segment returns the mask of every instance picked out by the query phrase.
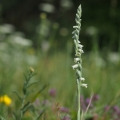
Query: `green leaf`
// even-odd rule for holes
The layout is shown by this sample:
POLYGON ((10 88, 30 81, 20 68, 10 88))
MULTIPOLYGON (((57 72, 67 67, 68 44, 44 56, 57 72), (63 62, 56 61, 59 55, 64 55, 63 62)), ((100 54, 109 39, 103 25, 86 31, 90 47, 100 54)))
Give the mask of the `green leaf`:
POLYGON ((34 81, 36 82, 33 82, 27 85, 27 89, 28 88, 34 84, 38 82, 39 81, 34 81))
POLYGON ((36 101, 35 100, 39 95, 48 85, 49 84, 46 85, 36 93, 32 99, 32 102, 36 101))
POLYGON ((13 117, 14 115, 15 120, 18 120, 18 118, 15 112, 13 112, 13 117))
POLYGON ((14 91, 12 92, 15 93, 17 97, 18 97, 21 102, 22 102, 22 98, 19 96, 18 92, 14 91))
POLYGON ((36 120, 40 120, 39 119, 45 111, 45 108, 41 113, 36 120))
POLYGON ((22 110, 26 109, 29 105, 30 103, 31 102, 27 102, 21 109, 22 110))

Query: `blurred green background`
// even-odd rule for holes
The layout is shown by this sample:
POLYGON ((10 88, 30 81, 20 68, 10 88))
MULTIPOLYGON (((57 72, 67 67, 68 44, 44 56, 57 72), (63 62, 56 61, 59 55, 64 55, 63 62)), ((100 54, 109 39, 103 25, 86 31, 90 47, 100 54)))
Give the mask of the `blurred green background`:
MULTIPOLYGON (((40 82, 33 88, 36 92, 45 85, 47 85, 46 89, 37 97, 41 101, 45 100, 49 100, 51 104, 57 103, 70 109, 70 115, 72 119, 77 119, 75 118, 76 104, 76 82, 75 73, 72 69, 74 54, 74 46, 72 36, 73 27, 71 27, 75 25, 75 16, 77 9, 80 3, 82 6, 82 23, 80 35, 80 39, 81 43, 84 47, 83 49, 85 53, 82 55, 83 67, 83 74, 88 84, 88 89, 82 89, 82 94, 85 100, 91 96, 91 94, 99 96, 99 100, 94 103, 94 107, 90 108, 89 112, 88 112, 93 118, 96 113, 99 119, 103 119, 100 117, 105 115, 105 120, 110 120, 110 118, 114 119, 119 118, 120 111, 119 106, 120 92, 119 88, 120 82, 120 24, 120 2, 117 0, 0 0, 0 96, 7 94, 12 100, 12 104, 8 107, 0 103, 0 114, 6 118, 12 120, 12 111, 17 110, 19 106, 17 98, 11 91, 17 91, 22 94, 21 89, 23 85, 24 79, 23 73, 27 72, 27 68, 33 67, 37 75, 32 79, 40 82), (50 97, 49 92, 50 89, 55 89, 56 95, 54 99, 50 97), (113 107, 118 106, 119 113, 114 113, 111 118, 111 111, 114 112, 113 107), (111 109, 104 115, 104 107, 109 105, 111 109)), ((51 117, 46 120, 57 119, 51 117)), ((51 116, 55 116, 53 113, 51 116)))
POLYGON ((47 16, 47 19, 49 23, 49 30, 46 30, 46 38, 50 38, 53 31, 52 28, 52 24, 56 22, 60 25, 59 29, 55 36, 55 39, 62 42, 59 43, 61 49, 61 46, 63 49, 63 42, 65 46, 65 42, 66 44, 69 39, 67 38, 66 40, 66 37, 71 37, 72 27, 74 24, 74 20, 76 12, 76 8, 77 8, 79 4, 82 4, 82 10, 83 8, 82 15, 82 24, 81 37, 83 42, 85 46, 85 50, 90 50, 92 45, 89 45, 93 35, 90 35, 96 33, 99 47, 102 48, 110 47, 111 51, 112 50, 118 51, 119 47, 119 36, 120 32, 119 27, 120 29, 120 22, 119 24, 120 18, 119 12, 120 10, 120 5, 118 0, 66 0, 19 0, 11 0, 13 1, 5 0, 1 0, 0 5, 0 13, 1 17, 0 22, 1 24, 6 23, 14 25, 16 29, 16 30, 24 32, 27 38, 29 38, 34 41, 34 44, 36 44, 36 36, 37 32, 36 28, 39 26, 40 22, 40 15, 43 11, 47 16), (64 37, 63 35, 64 32, 64 37))

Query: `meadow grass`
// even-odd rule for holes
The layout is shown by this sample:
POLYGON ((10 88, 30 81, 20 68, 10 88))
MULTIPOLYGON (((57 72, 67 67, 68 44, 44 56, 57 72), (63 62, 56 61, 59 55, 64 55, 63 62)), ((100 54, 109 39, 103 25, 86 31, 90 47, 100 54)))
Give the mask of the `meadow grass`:
MULTIPOLYGON (((44 57, 43 58, 39 56, 40 61, 34 66, 33 66, 37 74, 34 79, 39 81, 39 85, 38 83, 35 88, 36 90, 37 91, 45 85, 49 83, 48 87, 37 97, 41 100, 47 99, 47 100, 51 99, 48 93, 49 89, 52 88, 56 89, 56 96, 53 103, 58 103, 61 105, 59 106, 64 106, 68 108, 69 109, 71 114, 71 118, 73 119, 75 118, 76 104, 76 93, 75 95, 76 88, 76 84, 75 79, 74 81, 75 76, 71 68, 72 63, 73 65, 72 57, 70 54, 68 57, 67 52, 57 52, 52 55, 44 57)), ((120 93, 119 88, 119 84, 120 84, 119 80, 120 76, 119 72, 120 66, 116 66, 111 64, 112 63, 105 62, 105 66, 98 66, 95 62, 94 56, 89 53, 90 54, 87 54, 83 55, 83 61, 84 59, 83 66, 84 66, 83 71, 83 75, 84 75, 89 86, 87 89, 82 90, 82 94, 85 98, 89 98, 92 92, 100 96, 100 98, 95 104, 94 108, 94 112, 99 115, 100 113, 100 116, 103 115, 105 106, 110 106, 111 104, 111 107, 115 105, 119 106, 120 93)), ((8 107, 1 103, 2 107, 0 107, 1 111, 2 111, 4 107, 4 112, 1 112, 4 117, 9 116, 7 112, 10 109, 11 112, 19 108, 19 103, 16 96, 12 93, 13 89, 21 92, 21 88, 24 81, 23 79, 23 75, 24 71, 27 71, 25 69, 21 70, 23 68, 18 68, 17 71, 12 72, 11 79, 7 79, 7 78, 3 81, 2 81, 0 85, 7 89, 2 91, 1 95, 6 94, 12 99, 12 104, 8 107), (8 85, 7 83, 9 83, 9 87, 8 85)), ((3 78, 4 78, 7 73, 7 70, 5 70, 5 74, 1 74, 3 78)), ((7 69, 5 65, 4 69, 7 69)), ((7 118, 10 119, 10 117, 7 118)), ((28 67, 27 65, 26 68, 28 67)))
MULTIPOLYGON (((49 52, 47 47, 47 50, 39 51, 42 49, 38 47, 40 47, 41 41, 38 41, 39 45, 37 47, 40 49, 34 49, 32 46, 30 41, 19 36, 11 35, 6 38, 9 41, 1 43, 0 52, 1 59, 0 60, 0 116, 0 120, 14 120, 13 112, 18 112, 22 110, 21 109, 25 104, 21 107, 21 103, 15 94, 13 94, 13 91, 17 91, 20 96, 24 95, 24 89, 25 80, 24 75, 29 67, 32 67, 37 74, 32 78, 32 82, 37 81, 37 84, 29 89, 31 92, 30 96, 26 99, 25 103, 30 100, 30 107, 19 119, 19 113, 17 119, 24 120, 40 120, 38 119, 47 120, 73 120, 77 119, 77 94, 75 77, 76 77, 71 67, 74 63, 73 62, 74 55, 73 54, 73 45, 69 42, 64 50, 59 50, 54 48, 49 52), (23 40, 22 43, 23 44, 19 43, 18 39, 23 40), (10 42, 11 38, 15 41, 10 42)), ((85 115, 85 120, 93 119, 94 120, 114 120, 119 119, 120 115, 120 105, 119 101, 120 97, 120 93, 119 86, 120 82, 119 80, 120 76, 119 72, 120 68, 120 62, 119 55, 117 55, 117 61, 113 59, 116 55, 113 53, 112 59, 109 58, 110 51, 107 53, 99 52, 97 47, 94 46, 98 43, 94 42, 93 45, 92 52, 86 52, 82 56, 82 61, 83 61, 82 65, 83 69, 82 68, 82 73, 88 85, 88 89, 82 89, 80 98, 81 102, 81 109, 85 112, 88 105, 90 107, 85 115)), ((50 39, 50 43, 53 43, 54 34, 50 39)), ((43 39, 46 36, 42 36, 43 39)), ((44 22, 40 24, 45 24, 44 22)))

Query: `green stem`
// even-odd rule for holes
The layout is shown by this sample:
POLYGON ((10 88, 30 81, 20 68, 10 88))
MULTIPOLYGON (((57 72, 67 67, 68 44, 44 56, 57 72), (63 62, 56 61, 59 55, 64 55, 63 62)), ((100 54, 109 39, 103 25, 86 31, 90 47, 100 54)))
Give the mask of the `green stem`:
POLYGON ((80 84, 81 84, 80 80, 77 79, 77 88, 78 100, 78 107, 77 120, 80 120, 81 115, 80 117, 81 114, 79 113, 81 112, 80 105, 80 86, 81 88, 80 84))

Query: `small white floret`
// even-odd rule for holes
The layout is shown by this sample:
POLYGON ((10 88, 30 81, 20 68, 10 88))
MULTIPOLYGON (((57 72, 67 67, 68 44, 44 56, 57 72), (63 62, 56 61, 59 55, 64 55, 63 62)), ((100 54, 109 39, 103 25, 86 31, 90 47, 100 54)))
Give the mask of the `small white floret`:
POLYGON ((82 86, 86 88, 87 88, 87 84, 81 84, 81 86, 82 86))
POLYGON ((80 44, 79 45, 78 43, 78 47, 81 48, 84 46, 80 44))
POLYGON ((85 81, 85 78, 80 78, 81 81, 85 81))
POLYGON ((79 26, 73 26, 73 28, 79 28, 79 26))
POLYGON ((74 58, 74 62, 76 63, 80 61, 80 58, 74 58))
POLYGON ((84 51, 82 49, 78 49, 78 50, 80 53, 84 53, 84 51))
POLYGON ((74 69, 78 68, 78 64, 76 64, 71 67, 74 69))

